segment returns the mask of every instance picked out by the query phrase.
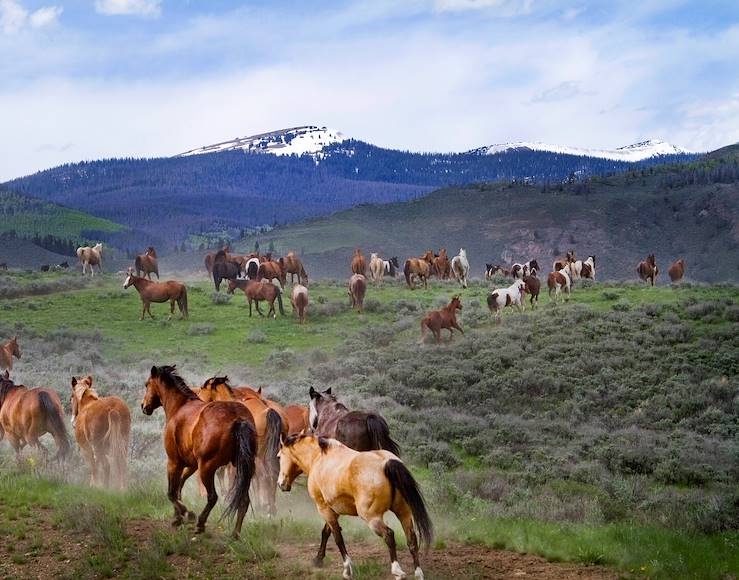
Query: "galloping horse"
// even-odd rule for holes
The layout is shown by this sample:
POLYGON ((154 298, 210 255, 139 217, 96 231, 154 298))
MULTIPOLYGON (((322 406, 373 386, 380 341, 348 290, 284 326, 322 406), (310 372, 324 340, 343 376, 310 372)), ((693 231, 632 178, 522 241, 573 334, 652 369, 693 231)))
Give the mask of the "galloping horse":
POLYGON ((381 282, 384 275, 385 263, 380 256, 376 253, 372 253, 370 259, 369 268, 370 272, 370 276, 375 283, 381 282))
POLYGON ((363 310, 363 303, 367 288, 367 282, 365 276, 360 274, 353 274, 349 281, 349 288, 348 292, 351 302, 351 307, 356 309, 361 313, 363 310))
POLYGON ((525 290, 530 296, 530 302, 532 309, 538 305, 540 289, 540 280, 534 274, 524 277, 523 281, 525 285, 525 290))
POLYGON ((553 266, 553 272, 559 272, 561 269, 569 267, 569 264, 576 261, 575 252, 574 250, 569 250, 564 258, 559 258, 554 261, 553 266))
POLYGON ((182 319, 188 319, 188 313, 187 290, 185 285, 177 281, 154 282, 142 277, 136 276, 129 267, 128 275, 122 288, 127 289, 133 285, 139 293, 141 299, 143 304, 143 308, 140 320, 143 320, 147 312, 153 320, 154 318, 150 308, 151 303, 159 303, 170 302, 170 320, 174 313, 175 303, 176 301, 180 311, 182 319))
POLYGON ((467 288, 469 283, 467 279, 470 267, 465 248, 461 248, 459 254, 452 259, 451 266, 452 272, 463 288, 467 288))
POLYGON ((429 546, 433 539, 433 527, 418 485, 405 465, 389 451, 374 451, 358 452, 337 441, 312 435, 298 434, 290 437, 282 444, 279 452, 280 464, 278 482, 282 491, 290 491, 292 483, 302 472, 308 477, 308 491, 325 523, 321 536, 321 544, 314 561, 316 565, 322 565, 329 536, 333 534, 343 561, 343 578, 352 578, 352 563, 345 546, 339 521, 340 515, 358 515, 379 536, 383 538, 388 548, 391 562, 391 574, 397 579, 406 577, 397 559, 397 552, 394 533, 384 522, 384 513, 391 510, 401 522, 413 560, 415 580, 423 580, 424 576, 420 565, 418 535, 422 546, 429 546))
POLYGON ((225 250, 219 250, 214 256, 212 268, 212 274, 216 291, 220 291, 220 287, 222 280, 226 279, 230 280, 238 278, 241 273, 241 264, 233 260, 225 250))
POLYGON ((129 408, 123 400, 114 396, 100 398, 93 386, 93 376, 80 379, 72 377, 71 386, 71 403, 75 436, 83 456, 90 468, 91 474, 90 485, 101 484, 106 487, 113 485, 122 490, 126 488, 127 472, 127 457, 131 423, 131 416, 129 408))
POLYGON ((458 296, 454 296, 448 305, 439 310, 432 310, 421 320, 421 342, 423 342, 425 335, 425 329, 427 328, 431 331, 435 338, 438 344, 441 339, 441 329, 448 329, 450 333, 450 340, 452 339, 453 329, 457 329, 464 335, 463 329, 458 324, 456 318, 456 310, 460 310, 463 308, 460 300, 458 296))
POLYGON ((351 263, 351 270, 353 274, 359 274, 365 277, 366 273, 366 261, 362 253, 360 248, 356 248, 353 253, 353 257, 351 263))
POLYGON ((571 280, 568 266, 565 267, 556 272, 552 272, 548 275, 547 282, 550 299, 552 299, 552 294, 554 294, 554 302, 557 303, 561 291, 565 291, 567 301, 569 299, 571 291, 571 280))
POLYGON ((657 275, 659 271, 656 262, 655 254, 649 254, 646 260, 639 263, 637 267, 637 271, 642 281, 649 281, 652 287, 655 285, 657 275))
POLYGON ((154 366, 146 383, 146 391, 141 407, 144 414, 150 415, 161 405, 164 409, 166 420, 164 432, 164 445, 168 458, 168 498, 174 506, 174 526, 180 526, 185 516, 194 520, 195 514, 188 510, 181 499, 182 488, 186 480, 197 471, 207 491, 207 503, 197 520, 197 531, 203 533, 208 516, 218 499, 215 487, 215 473, 220 467, 231 464, 235 467, 235 473, 229 493, 226 515, 237 514, 233 535, 238 537, 249 504, 249 488, 255 471, 256 449, 256 431, 252 414, 243 404, 231 401, 205 403, 190 389, 176 372, 174 366, 154 366))
POLYGON ((438 279, 443 280, 449 279, 451 275, 451 265, 445 248, 441 248, 438 256, 435 257, 432 264, 434 272, 438 278, 438 279))
POLYGON ((490 311, 495 313, 496 322, 500 322, 502 309, 509 306, 516 306, 519 311, 523 311, 525 308, 524 296, 526 291, 526 283, 522 280, 516 279, 511 286, 506 288, 493 290, 487 297, 487 303, 490 311))
POLYGON ((304 285, 308 283, 308 277, 301 260, 294 252, 290 251, 280 262, 286 277, 287 273, 291 275, 290 283, 294 285, 294 276, 298 275, 298 283, 304 285))
POLYGON ((0 368, 11 370, 13 369, 13 357, 21 360, 22 353, 16 337, 14 337, 0 347, 0 368))
POLYGON ((685 272, 685 268, 686 264, 684 259, 679 259, 672 264, 668 270, 668 273, 672 282, 674 283, 680 281, 683 277, 685 272))
POLYGON ((298 284, 293 286, 291 297, 291 302, 294 315, 297 314, 300 325, 305 322, 306 309, 309 303, 308 288, 300 284, 298 284))
POLYGON ((10 380, 8 370, 0 378, 0 441, 6 435, 16 454, 16 459, 20 461, 22 448, 27 445, 33 445, 46 456, 48 452, 39 439, 46 433, 50 433, 58 446, 57 458, 66 457, 70 447, 61 403, 56 391, 44 388, 29 389, 23 385, 16 385, 10 380))
POLYGON ((93 266, 97 265, 100 273, 103 273, 102 264, 102 259, 103 247, 101 243, 97 243, 94 247, 84 246, 86 247, 78 247, 76 253, 78 257, 79 261, 82 266, 82 274, 86 274, 87 267, 89 267, 91 276, 94 276, 94 271, 93 266))
POLYGON ((511 268, 511 274, 514 279, 522 279, 530 274, 534 274, 539 271, 539 266, 537 260, 533 259, 535 260, 530 260, 524 263, 514 263, 511 268))
POLYGON ((233 294, 236 288, 240 289, 244 292, 249 308, 249 316, 252 317, 252 303, 254 303, 257 311, 260 316, 265 316, 259 307, 259 301, 266 300, 270 307, 266 317, 271 316, 276 319, 276 312, 274 306, 275 299, 277 300, 280 312, 284 317, 284 309, 280 289, 272 283, 266 281, 244 280, 229 280, 227 293, 233 294))
POLYGON ((573 281, 579 278, 595 280, 595 256, 590 255, 585 261, 577 260, 570 263, 569 267, 573 281))
POLYGON ((427 280, 431 272, 431 267, 434 257, 432 250, 428 250, 422 257, 416 258, 410 258, 405 261, 404 270, 405 279, 408 286, 411 290, 415 289, 415 278, 422 280, 425 288, 427 288, 427 280))
POLYGON ((506 277, 511 276, 511 271, 499 265, 494 265, 486 262, 485 275, 486 280, 490 279, 497 274, 500 274, 506 277))
POLYGON ((280 258, 279 261, 267 260, 262 261, 259 266, 256 279, 258 281, 266 280, 271 282, 272 280, 277 279, 283 291, 286 284, 286 273, 283 266, 284 262, 284 258, 280 258))
POLYGON ((136 275, 139 276, 142 274, 151 280, 151 275, 152 273, 156 274, 159 280, 158 258, 155 250, 153 247, 149 247, 144 254, 136 256, 135 261, 135 265, 136 275))

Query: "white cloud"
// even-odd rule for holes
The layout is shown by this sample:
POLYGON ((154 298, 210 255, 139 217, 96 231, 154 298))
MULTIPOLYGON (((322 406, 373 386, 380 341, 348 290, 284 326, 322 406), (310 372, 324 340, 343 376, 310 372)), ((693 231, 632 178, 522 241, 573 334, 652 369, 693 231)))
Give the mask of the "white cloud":
POLYGON ((149 17, 158 17, 161 13, 161 0, 96 0, 95 4, 95 8, 98 13, 109 15, 135 15, 149 17))
POLYGON ((38 9, 29 16, 29 23, 32 28, 41 28, 52 25, 58 22, 58 20, 63 11, 63 8, 59 6, 49 6, 38 9))
POLYGON ((471 10, 496 9, 502 16, 512 16, 516 15, 529 14, 532 9, 532 0, 435 0, 435 10, 438 12, 459 12, 471 10))
POLYGON ((0 30, 5 34, 16 34, 22 31, 29 26, 35 29, 43 28, 57 23, 58 19, 64 8, 57 6, 51 6, 43 7, 31 13, 17 0, 0 0, 0 30))

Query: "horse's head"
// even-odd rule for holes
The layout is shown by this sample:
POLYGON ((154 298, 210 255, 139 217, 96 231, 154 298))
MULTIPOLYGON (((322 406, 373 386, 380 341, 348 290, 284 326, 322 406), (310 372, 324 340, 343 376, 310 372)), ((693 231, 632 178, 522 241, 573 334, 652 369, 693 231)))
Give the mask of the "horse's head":
POLYGON ((101 243, 97 243, 93 248, 94 251, 98 254, 102 254, 103 248, 103 244, 101 243))
POLYGON ((20 360, 22 355, 22 353, 16 337, 13 337, 10 342, 11 352, 11 354, 20 360))
POLYGON ((652 266, 656 268, 656 258, 655 254, 649 254, 647 260, 648 263, 652 266))
POLYGON ((280 448, 277 455, 279 460, 279 472, 277 483, 281 490, 285 492, 289 492, 294 481, 303 471, 301 464, 301 459, 305 451, 313 437, 305 434, 305 430, 299 433, 289 436, 286 440, 281 437, 280 442, 280 448))
POLYGON ((126 279, 125 280, 123 285, 123 289, 126 289, 133 285, 133 280, 135 276, 133 268, 129 267, 127 271, 126 279))
POLYGON ((309 411, 309 422, 310 428, 314 430, 317 429, 319 418, 323 410, 328 406, 337 401, 336 397, 332 394, 332 390, 330 387, 321 393, 310 386, 309 393, 310 398, 309 411))
POLYGON ((229 279, 228 282, 227 294, 234 294, 234 292, 237 286, 237 281, 234 279, 229 279))
POLYGON ((1 408, 6 397, 9 392, 15 388, 15 384, 10 378, 9 372, 7 369, 4 374, 0 374, 0 406, 1 408))
POLYGON ((539 271, 540 269, 538 263, 539 262, 535 259, 529 261, 529 267, 530 271, 539 271))
POLYGON ((145 254, 154 258, 158 257, 157 256, 155 249, 151 246, 149 246, 145 253, 145 254))
POLYGON ((360 248, 355 248, 353 252, 353 256, 355 257, 359 257, 363 254, 362 253, 360 248))
POLYGON ((73 376, 71 382, 71 394, 70 401, 72 409, 72 414, 75 419, 79 412, 79 405, 86 392, 90 392, 94 397, 98 397, 92 387, 93 383, 93 377, 89 375, 86 377, 78 379, 73 376))
POLYGON ((198 393, 199 398, 205 402, 209 402, 219 400, 229 400, 234 398, 233 391, 230 385, 228 376, 215 376, 206 380, 198 393))
POLYGON ((396 269, 399 269, 399 263, 398 258, 397 256, 393 256, 389 261, 393 264, 396 269))
POLYGON ((526 292, 526 284, 524 280, 518 280, 516 283, 520 296, 523 297, 526 292))
POLYGON ((453 296, 448 306, 449 309, 453 312, 457 310, 462 310, 463 308, 460 298, 458 295, 454 295, 456 296, 453 296))
POLYGON ((432 263, 434 259, 434 254, 432 250, 427 250, 425 254, 423 255, 422 259, 429 263, 432 263))
POLYGON ((166 366, 160 367, 152 366, 149 377, 146 382, 146 390, 145 395, 141 403, 142 412, 147 415, 151 415, 156 409, 162 405, 161 398, 161 394, 164 388, 163 382, 164 374, 174 372, 175 366, 166 366))

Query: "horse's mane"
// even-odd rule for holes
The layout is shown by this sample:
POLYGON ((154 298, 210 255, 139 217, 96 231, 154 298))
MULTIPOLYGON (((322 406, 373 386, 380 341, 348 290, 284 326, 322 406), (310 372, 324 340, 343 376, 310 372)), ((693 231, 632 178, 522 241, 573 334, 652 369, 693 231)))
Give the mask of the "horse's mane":
POLYGON ((204 386, 209 383, 216 386, 219 385, 223 385, 231 395, 234 395, 234 391, 230 384, 229 377, 227 376, 215 376, 205 381, 204 386))
POLYGON ((12 380, 8 379, 7 380, 4 376, 0 376, 0 406, 4 403, 5 399, 10 392, 17 388, 21 388, 21 385, 16 385, 12 380))
POLYGON ((155 249, 153 248, 155 247, 149 246, 145 253, 154 258, 157 258, 157 254, 155 249))
POLYGON ((158 367, 158 374, 168 386, 171 386, 175 388, 188 399, 193 400, 199 400, 199 397, 191 390, 182 377, 177 374, 175 365, 167 365, 158 367))
POLYGON ((335 442, 335 440, 319 436, 303 433, 289 435, 287 439, 284 441, 283 446, 288 447, 292 447, 296 443, 301 440, 308 437, 313 437, 316 439, 322 453, 326 453, 331 448, 335 442))
POLYGON ((92 385, 87 383, 81 380, 77 382, 74 388, 75 397, 76 396, 80 401, 86 392, 95 399, 99 399, 99 395, 95 389, 92 385), (84 390, 79 388, 84 385, 84 390))

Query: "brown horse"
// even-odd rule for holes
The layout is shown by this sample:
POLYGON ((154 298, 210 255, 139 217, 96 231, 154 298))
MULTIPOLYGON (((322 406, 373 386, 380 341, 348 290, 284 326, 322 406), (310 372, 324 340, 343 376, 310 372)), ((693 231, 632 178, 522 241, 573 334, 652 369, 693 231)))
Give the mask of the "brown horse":
POLYGON ((259 301, 266 300, 270 307, 267 315, 276 318, 276 312, 274 306, 275 299, 277 300, 280 313, 284 316, 284 310, 280 288, 271 283, 266 281, 261 281, 237 279, 238 280, 229 280, 227 293, 233 294, 236 288, 240 289, 244 292, 249 308, 249 316, 252 317, 252 303, 254 303, 257 311, 260 316, 265 316, 259 307, 259 301))
POLYGON ((525 285, 525 290, 530 296, 530 303, 533 308, 538 305, 540 289, 540 281, 536 275, 528 275, 523 278, 525 285))
POLYGON ((351 307, 356 309, 361 313, 363 310, 363 304, 367 288, 367 281, 364 275, 360 274, 353 274, 349 281, 349 288, 348 292, 351 302, 351 307))
POLYGON ((16 337, 14 337, 0 347, 0 369, 4 369, 13 370, 13 357, 14 357, 20 360, 22 355, 21 350, 16 337))
POLYGON ((212 275, 216 291, 220 291, 220 285, 224 279, 232 280, 238 278, 242 272, 242 267, 239 260, 234 260, 226 250, 219 250, 215 255, 213 259, 212 271, 212 275))
POLYGON ((672 264, 668 270, 668 273, 672 282, 674 283, 680 281, 683 277, 685 273, 686 264, 684 259, 679 259, 672 264))
POLYGON ((352 274, 358 274, 364 276, 366 275, 366 270, 367 266, 366 261, 362 253, 360 248, 356 248, 353 253, 353 257, 351 263, 351 268, 352 274))
POLYGON ((226 516, 237 515, 233 533, 238 538, 244 517, 249 506, 249 488, 255 471, 256 451, 256 430, 251 412, 241 403, 230 401, 205 403, 190 389, 176 372, 174 366, 154 366, 146 383, 146 391, 141 407, 144 414, 151 415, 159 406, 163 407, 166 419, 164 434, 164 445, 168 458, 168 497, 174 507, 174 526, 181 526, 184 518, 195 519, 195 514, 187 509, 181 499, 182 488, 186 480, 197 471, 207 491, 207 503, 197 520, 197 531, 203 533, 208 516, 218 500, 215 485, 215 474, 220 467, 231 464, 235 467, 235 474, 230 488, 226 516))
POLYGON ((569 250, 564 258, 559 258, 554 261, 553 266, 553 272, 559 272, 560 270, 569 266, 569 264, 576 261, 575 250, 569 250))
POLYGON ((185 285, 177 281, 154 282, 142 277, 136 276, 130 268, 125 283, 122 288, 126 289, 133 285, 139 293, 143 306, 142 314, 140 320, 143 320, 147 312, 153 320, 154 318, 150 310, 151 303, 159 303, 170 302, 170 320, 174 313, 175 303, 176 301, 180 311, 182 319, 188 319, 187 289, 185 285))
POLYGON ((433 259, 433 271, 438 278, 442 280, 448 280, 451 276, 451 264, 445 248, 441 248, 438 256, 433 259))
POLYGON ((139 276, 142 274, 151 280, 151 274, 154 273, 159 280, 158 257, 154 248, 150 246, 144 254, 136 256, 135 261, 135 267, 136 275, 139 276))
POLYGON ((10 380, 8 370, 0 378, 0 441, 6 436, 16 453, 16 458, 20 461, 22 448, 27 445, 35 446, 47 457, 47 450, 39 440, 45 433, 50 433, 56 442, 58 449, 57 458, 63 458, 69 452, 69 442, 61 403, 58 395, 54 390, 43 388, 29 389, 22 385, 16 385, 10 380))
POLYGON ((298 283, 304 285, 308 284, 308 277, 301 260, 295 253, 291 251, 282 259, 282 265, 285 272, 285 275, 290 274, 291 278, 289 283, 294 284, 294 276, 298 275, 298 283))
POLYGON ((90 468, 91 474, 90 485, 100 484, 106 487, 114 486, 122 490, 126 488, 127 472, 127 456, 131 425, 131 416, 129 408, 123 400, 114 396, 100 398, 93 386, 93 376, 78 379, 72 376, 71 387, 71 403, 75 436, 83 456, 90 468))
POLYGON ((649 254, 646 260, 639 263, 637 267, 637 272, 642 281, 650 282, 651 286, 655 286, 656 278, 659 271, 656 262, 655 254, 649 254))
POLYGON ((291 301, 294 315, 297 314, 300 325, 305 322, 306 309, 309 303, 308 288, 300 284, 299 284, 293 286, 291 297, 291 301))
POLYGON ((296 434, 309 429, 309 407, 298 405, 287 405, 284 408, 288 418, 288 434, 291 435, 296 434))
POLYGON ((454 295, 449 304, 440 310, 432 310, 425 316, 421 322, 421 341, 424 341, 426 327, 430 330, 434 336, 437 343, 441 341, 441 329, 448 329, 450 333, 450 340, 452 339, 453 329, 457 329, 464 335, 463 329, 458 324, 456 318, 456 311, 463 308, 459 297, 454 295))
POLYGON ((280 257, 280 261, 266 260, 260 263, 257 275, 257 281, 266 280, 271 282, 272 280, 277 279, 283 291, 286 284, 286 273, 283 267, 284 259, 280 257))
POLYGON ((411 290, 415 289, 415 278, 420 279, 423 283, 425 288, 427 288, 427 280, 431 273, 431 268, 434 258, 433 252, 429 249, 421 258, 411 258, 407 259, 404 265, 404 272, 406 283, 411 290))

